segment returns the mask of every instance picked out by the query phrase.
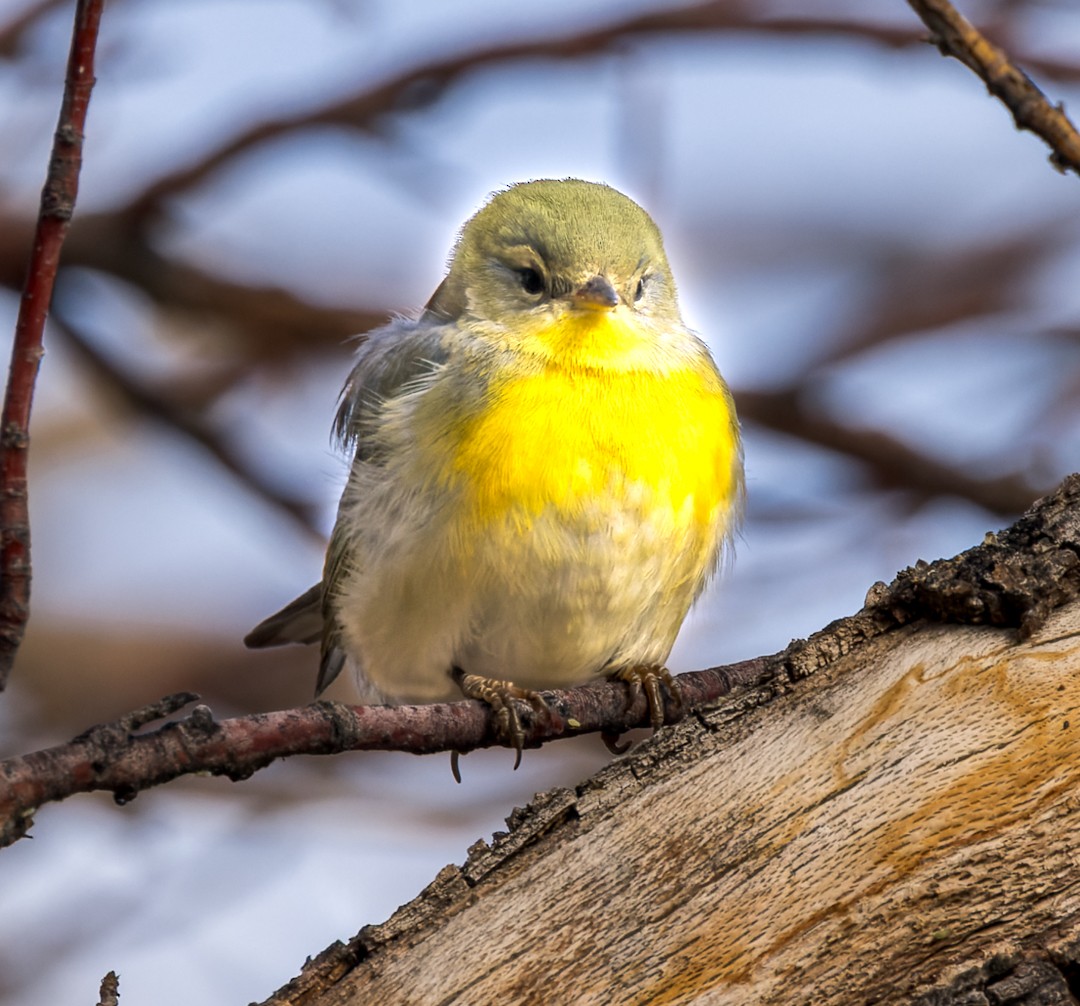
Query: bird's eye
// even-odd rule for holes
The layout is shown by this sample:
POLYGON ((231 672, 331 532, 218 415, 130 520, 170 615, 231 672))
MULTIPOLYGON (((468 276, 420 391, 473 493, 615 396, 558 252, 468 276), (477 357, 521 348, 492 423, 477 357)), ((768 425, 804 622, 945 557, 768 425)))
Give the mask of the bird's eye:
POLYGON ((634 301, 639 302, 644 296, 646 285, 646 281, 645 277, 642 277, 637 284, 634 295, 634 301))
POLYGON ((543 277, 536 269, 530 268, 517 269, 517 274, 519 278, 522 288, 527 294, 534 295, 542 293, 545 289, 543 277))

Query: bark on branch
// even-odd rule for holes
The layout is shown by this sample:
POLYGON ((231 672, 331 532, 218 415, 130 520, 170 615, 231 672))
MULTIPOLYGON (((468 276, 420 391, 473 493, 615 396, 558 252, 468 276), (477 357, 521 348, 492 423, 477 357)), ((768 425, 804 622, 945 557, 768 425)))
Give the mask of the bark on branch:
POLYGON ((31 570, 27 480, 30 412, 43 348, 44 328, 58 268, 60 251, 72 216, 77 195, 85 121, 94 80, 94 57, 103 0, 79 0, 76 6, 74 27, 61 108, 41 201, 29 264, 16 324, 6 390, 0 422, 0 691, 4 690, 29 617, 31 570))
MULTIPOLYGON (((113 722, 93 727, 66 744, 0 762, 0 847, 25 835, 39 806, 82 792, 110 790, 119 804, 127 803, 143 790, 187 774, 204 773, 242 780, 279 758, 297 755, 323 755, 362 750, 392 750, 423 754, 452 751, 463 753, 503 743, 492 731, 488 707, 472 701, 418 706, 349 706, 334 702, 320 702, 301 708, 216 721, 207 705, 198 705, 187 717, 147 732, 136 732, 198 700, 194 693, 176 693, 113 722)), ((620 683, 602 682, 565 692, 543 692, 553 715, 541 720, 522 707, 528 747, 537 747, 549 740, 595 732, 614 734, 649 724, 645 697, 628 704, 626 687, 620 683)), ((772 671, 768 660, 755 660, 678 676, 685 710, 729 692, 736 686, 756 682, 772 671)))
POLYGON ((909 4, 931 31, 931 39, 944 55, 956 58, 973 70, 986 84, 989 91, 1009 108, 1018 129, 1030 131, 1044 140, 1052 148, 1051 163, 1059 170, 1080 174, 1080 135, 1060 105, 1054 106, 1021 68, 1012 62, 1007 54, 990 42, 946 0, 909 0, 909 4))

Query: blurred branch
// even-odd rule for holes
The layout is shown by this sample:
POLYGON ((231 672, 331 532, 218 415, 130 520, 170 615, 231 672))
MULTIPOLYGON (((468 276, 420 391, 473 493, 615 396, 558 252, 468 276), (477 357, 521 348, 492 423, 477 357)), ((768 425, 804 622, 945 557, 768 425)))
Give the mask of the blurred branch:
MULTIPOLYGON (((307 128, 331 125, 374 131, 381 117, 413 111, 434 104, 458 79, 481 69, 528 60, 577 60, 613 52, 633 41, 668 35, 699 35, 703 33, 751 33, 778 36, 817 36, 851 38, 893 48, 915 46, 925 41, 921 34, 905 27, 841 17, 784 17, 761 11, 759 3, 746 0, 710 0, 704 3, 639 15, 553 38, 493 44, 454 56, 424 62, 329 104, 264 121, 233 136, 195 162, 156 180, 131 202, 130 211, 137 219, 145 216, 171 196, 195 186, 236 155, 259 144, 307 128)), ((1080 66, 1033 57, 1028 63, 1042 67, 1047 74, 1074 80, 1080 79, 1080 66)))
POLYGON ((1001 100, 1011 111, 1017 128, 1032 132, 1044 140, 1052 149, 1051 162, 1061 171, 1070 170, 1080 175, 1080 136, 1060 105, 1054 106, 1031 80, 1003 51, 992 44, 946 0, 908 0, 910 5, 931 31, 931 39, 944 55, 954 57, 972 69, 986 84, 990 93, 1001 100))
POLYGON ((5 686, 29 616, 31 569, 27 479, 30 416, 34 389, 43 351, 44 326, 53 292, 60 252, 76 203, 86 115, 94 80, 94 57, 103 0, 78 0, 62 101, 52 152, 42 195, 32 251, 15 330, 7 387, 0 419, 0 629, 0 691, 5 686))
MULTIPOLYGON (((393 750, 421 754, 451 751, 462 753, 503 743, 492 731, 490 709, 477 701, 415 706, 351 706, 323 701, 301 708, 216 721, 208 707, 200 704, 186 718, 143 733, 134 732, 198 699, 193 693, 179 693, 128 714, 116 722, 93 727, 67 744, 0 762, 0 847, 26 835, 37 807, 82 792, 111 791, 118 803, 127 803, 141 791, 191 773, 209 773, 240 781, 279 758, 302 754, 321 755, 360 750, 393 750)), ((537 747, 549 740, 595 732, 614 734, 650 724, 644 694, 628 705, 625 684, 605 681, 565 691, 543 693, 552 715, 544 719, 525 713, 526 746, 537 747)), ((771 657, 677 676, 684 709, 721 697, 737 686, 753 685, 778 672, 771 657)))
POLYGON ((915 450, 888 434, 846 426, 820 414, 804 403, 801 386, 770 391, 738 391, 735 396, 740 417, 773 430, 854 458, 869 467, 877 483, 885 487, 899 488, 929 495, 950 495, 968 500, 994 513, 1009 516, 1023 512, 1041 491, 1017 475, 979 480, 915 450))
POLYGON ((58 311, 57 322, 67 339, 87 363, 95 375, 139 413, 181 434, 201 447, 222 466, 233 479, 264 503, 285 514, 308 536, 321 545, 325 543, 325 538, 316 521, 316 508, 311 502, 288 495, 274 486, 248 464, 220 432, 214 429, 198 414, 166 394, 159 388, 148 387, 100 352, 71 319, 58 311))
POLYGON ((66 5, 66 0, 39 0, 39 2, 30 6, 0 26, 0 58, 10 58, 16 55, 26 31, 44 14, 52 9, 66 5))
POLYGON ((396 113, 411 112, 433 104, 460 78, 483 68, 530 60, 577 60, 613 51, 630 40, 665 34, 693 34, 723 31, 763 31, 784 34, 849 34, 893 46, 914 44, 921 40, 916 33, 883 25, 837 19, 775 18, 756 10, 756 4, 738 0, 710 0, 704 3, 630 17, 597 28, 525 42, 501 42, 457 55, 424 62, 333 102, 259 123, 239 132, 192 164, 159 178, 132 201, 131 210, 136 217, 145 216, 169 197, 197 185, 218 168, 247 149, 301 129, 331 125, 374 131, 380 118, 396 113))
POLYGON ((1060 253, 1070 222, 1066 217, 1052 221, 1040 216, 1012 233, 976 240, 966 247, 949 246, 939 249, 900 247, 886 243, 883 248, 868 248, 860 254, 870 265, 860 286, 863 291, 859 311, 835 344, 812 363, 813 370, 851 358, 867 350, 915 335, 1022 310, 1032 298, 1039 272, 1053 255, 1060 253))
POLYGON ((225 324, 257 358, 294 355, 298 348, 308 351, 318 345, 337 348, 349 337, 387 322, 390 311, 316 306, 279 287, 251 285, 221 277, 159 253, 141 230, 121 212, 88 214, 73 225, 65 256, 66 264, 83 265, 106 272, 134 285, 160 305, 174 311, 211 316, 225 324))

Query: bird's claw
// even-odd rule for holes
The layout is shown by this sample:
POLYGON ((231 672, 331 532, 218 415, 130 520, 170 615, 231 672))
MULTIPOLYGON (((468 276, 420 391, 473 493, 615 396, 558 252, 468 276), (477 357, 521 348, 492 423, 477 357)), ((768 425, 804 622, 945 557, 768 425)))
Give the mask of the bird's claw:
POLYGON ((601 731, 600 737, 606 747, 613 755, 620 756, 629 751, 632 745, 631 741, 620 742, 620 733, 605 731, 601 731))
MULTIPOLYGON (((515 751, 514 770, 518 768, 521 762, 526 736, 515 701, 527 703, 540 718, 550 717, 550 710, 542 696, 537 692, 520 687, 509 681, 488 678, 455 669, 452 676, 465 697, 483 702, 492 710, 495 735, 515 751)), ((461 782, 458 763, 459 752, 452 752, 451 767, 457 781, 461 782)))
POLYGON ((668 669, 661 666, 638 665, 620 669, 612 673, 609 677, 627 683, 629 692, 628 706, 632 706, 643 691, 646 697, 651 725, 654 731, 663 726, 667 720, 662 686, 667 688, 675 708, 681 713, 683 708, 683 698, 680 688, 668 669))

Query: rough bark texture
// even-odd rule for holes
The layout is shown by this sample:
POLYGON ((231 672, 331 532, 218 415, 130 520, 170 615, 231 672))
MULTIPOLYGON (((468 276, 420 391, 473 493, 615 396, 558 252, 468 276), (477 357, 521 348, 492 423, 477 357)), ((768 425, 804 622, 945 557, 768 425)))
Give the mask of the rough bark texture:
POLYGON ((573 790, 552 790, 510 818, 508 832, 474 846, 464 867, 446 867, 422 894, 387 921, 325 951, 267 1004, 294 1003, 776 1003, 1036 1004, 1078 1002, 1080 912, 1080 603, 1076 601, 1080 479, 1073 477, 1013 528, 954 560, 910 571, 872 593, 867 609, 788 649, 771 681, 735 694, 671 728, 573 790), (940 615, 1015 626, 938 624, 917 618, 941 605, 940 615), (958 591, 979 603, 950 607, 958 591))

